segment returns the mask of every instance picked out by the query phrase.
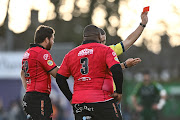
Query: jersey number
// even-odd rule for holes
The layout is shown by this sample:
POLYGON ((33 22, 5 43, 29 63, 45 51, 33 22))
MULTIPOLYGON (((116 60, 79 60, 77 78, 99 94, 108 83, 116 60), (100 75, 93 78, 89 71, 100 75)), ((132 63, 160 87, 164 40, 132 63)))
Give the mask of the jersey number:
POLYGON ((29 68, 28 65, 28 61, 23 61, 23 68, 25 75, 25 77, 30 77, 30 74, 28 73, 27 72, 29 68))
POLYGON ((84 75, 88 74, 89 70, 88 72, 88 58, 84 57, 86 58, 81 58, 80 62, 82 65, 82 67, 80 71, 82 72, 80 73, 84 75))

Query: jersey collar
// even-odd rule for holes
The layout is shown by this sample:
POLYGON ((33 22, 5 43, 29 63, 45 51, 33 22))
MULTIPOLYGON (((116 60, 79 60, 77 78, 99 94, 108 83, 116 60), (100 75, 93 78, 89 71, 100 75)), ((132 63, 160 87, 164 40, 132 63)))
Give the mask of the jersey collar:
POLYGON ((42 48, 45 49, 44 47, 38 44, 30 44, 30 48, 34 47, 38 47, 37 46, 42 48))
POLYGON ((82 44, 95 43, 100 43, 98 41, 94 40, 86 40, 82 42, 82 44))

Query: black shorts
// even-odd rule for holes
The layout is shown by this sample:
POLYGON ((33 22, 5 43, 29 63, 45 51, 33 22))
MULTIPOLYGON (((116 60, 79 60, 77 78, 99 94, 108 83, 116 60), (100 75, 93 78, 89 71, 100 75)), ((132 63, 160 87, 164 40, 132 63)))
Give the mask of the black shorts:
POLYGON ((110 100, 110 101, 94 103, 87 103, 77 104, 73 104, 73 108, 75 117, 75 120, 122 120, 122 117, 120 113, 119 109, 115 100, 110 100))
POLYGON ((33 120, 52 120, 52 113, 53 113, 51 101, 49 95, 50 94, 35 92, 27 92, 24 97, 23 100, 23 105, 24 111, 28 114, 26 115, 30 115, 33 120))

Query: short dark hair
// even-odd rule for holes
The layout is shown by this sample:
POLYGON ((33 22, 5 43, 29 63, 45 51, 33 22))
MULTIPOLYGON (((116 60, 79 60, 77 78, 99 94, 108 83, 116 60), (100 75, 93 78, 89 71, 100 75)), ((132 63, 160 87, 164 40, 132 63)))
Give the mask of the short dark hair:
POLYGON ((106 32, 101 28, 99 28, 100 30, 101 35, 106 35, 106 32))
POLYGON ((100 30, 97 26, 93 25, 87 25, 84 29, 83 33, 83 37, 87 39, 91 39, 99 37, 101 33, 100 34, 100 30))
POLYGON ((42 43, 45 39, 47 36, 49 40, 52 36, 52 34, 55 34, 55 30, 52 28, 48 26, 42 25, 41 25, 36 29, 34 37, 34 43, 42 43))
POLYGON ((148 70, 144 70, 143 73, 143 75, 150 75, 150 71, 148 70))

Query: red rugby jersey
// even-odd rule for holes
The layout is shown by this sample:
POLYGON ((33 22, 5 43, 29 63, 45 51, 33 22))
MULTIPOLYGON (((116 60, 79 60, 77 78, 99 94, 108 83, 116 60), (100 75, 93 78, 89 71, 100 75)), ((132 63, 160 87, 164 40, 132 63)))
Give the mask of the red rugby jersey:
POLYGON ((81 103, 86 103, 101 102, 106 101, 113 98, 109 96, 109 95, 113 93, 113 82, 112 73, 111 73, 109 68, 116 64, 120 64, 117 57, 115 52, 109 47, 101 44, 94 41, 90 41, 90 43, 86 43, 89 41, 85 41, 85 42, 86 44, 81 45, 72 50, 67 54, 66 55, 58 71, 58 74, 68 77, 71 75, 74 77, 74 91, 72 99, 72 103, 74 104, 81 103))
POLYGON ((56 67, 56 65, 52 58, 50 53, 45 49, 41 46, 37 44, 31 44, 30 47, 25 53, 23 57, 22 64, 22 69, 25 73, 26 83, 27 81, 27 87, 26 92, 30 92, 34 91, 43 93, 47 93, 50 94, 51 90, 51 77, 49 73, 52 70, 56 67))

